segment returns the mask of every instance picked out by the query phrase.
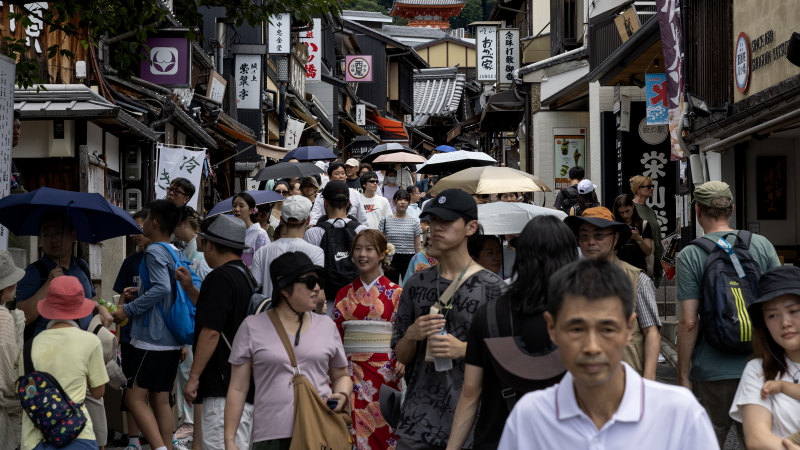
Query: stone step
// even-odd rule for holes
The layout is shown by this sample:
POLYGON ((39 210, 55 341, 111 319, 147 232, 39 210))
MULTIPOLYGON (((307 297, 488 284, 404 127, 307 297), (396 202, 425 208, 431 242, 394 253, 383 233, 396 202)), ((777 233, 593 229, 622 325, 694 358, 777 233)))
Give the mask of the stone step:
POLYGON ((677 341, 677 327, 678 317, 675 315, 667 315, 666 317, 660 316, 662 324, 660 331, 661 337, 662 335, 662 340, 667 342, 674 346, 677 341))
POLYGON ((673 316, 677 315, 677 306, 675 302, 669 300, 665 303, 664 301, 657 301, 658 313, 660 317, 667 316, 673 316))

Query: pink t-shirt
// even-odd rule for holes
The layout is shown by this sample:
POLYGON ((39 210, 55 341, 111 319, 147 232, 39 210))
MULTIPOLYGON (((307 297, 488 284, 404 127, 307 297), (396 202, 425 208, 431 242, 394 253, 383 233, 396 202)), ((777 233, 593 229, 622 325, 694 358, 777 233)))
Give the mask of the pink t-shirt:
MULTIPOLYGON (((229 362, 234 365, 240 365, 248 362, 252 362, 253 380, 255 384, 254 416, 260 419, 253 421, 253 442, 292 437, 294 423, 294 391, 292 383, 293 371, 288 355, 270 319, 264 314, 247 316, 237 332, 233 343, 229 362)), ((300 335, 299 345, 293 348, 300 371, 311 383, 322 397, 331 395, 329 376, 329 367, 342 368, 347 367, 347 361, 340 336, 335 324, 328 316, 311 313, 312 320, 309 328, 300 335)), ((290 344, 294 345, 294 334, 289 337, 290 344)))

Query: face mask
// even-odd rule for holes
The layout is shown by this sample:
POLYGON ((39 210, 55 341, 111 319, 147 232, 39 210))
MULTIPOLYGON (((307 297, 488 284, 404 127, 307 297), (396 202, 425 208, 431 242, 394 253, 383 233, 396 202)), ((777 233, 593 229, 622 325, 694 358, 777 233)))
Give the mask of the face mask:
POLYGON ((393 177, 386 177, 386 182, 388 183, 395 184, 397 180, 397 177, 395 176, 391 176, 393 177))

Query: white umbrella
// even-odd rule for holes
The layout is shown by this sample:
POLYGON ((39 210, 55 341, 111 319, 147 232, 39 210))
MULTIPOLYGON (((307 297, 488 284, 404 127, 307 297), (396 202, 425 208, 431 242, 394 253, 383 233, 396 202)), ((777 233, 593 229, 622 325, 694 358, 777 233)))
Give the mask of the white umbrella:
POLYGON ((552 215, 562 220, 568 216, 563 211, 525 203, 511 202, 494 202, 485 204, 478 205, 478 221, 483 228, 484 234, 493 235, 515 234, 520 233, 525 226, 532 218, 542 215, 552 215))
POLYGON ((426 163, 417 166, 417 173, 428 174, 437 174, 446 171, 453 173, 470 167, 489 166, 498 163, 493 157, 483 152, 458 150, 453 152, 434 154, 426 163))

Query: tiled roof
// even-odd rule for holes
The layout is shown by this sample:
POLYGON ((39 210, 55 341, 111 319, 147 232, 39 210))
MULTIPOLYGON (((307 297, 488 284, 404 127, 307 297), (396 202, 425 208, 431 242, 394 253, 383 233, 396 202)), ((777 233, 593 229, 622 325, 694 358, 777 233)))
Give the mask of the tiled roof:
POLYGON ((444 6, 461 5, 465 4, 465 0, 395 0, 394 4, 411 5, 438 6, 444 6))
POLYGON ((395 37, 425 38, 436 39, 442 38, 448 34, 447 33, 438 28, 428 27, 414 27, 391 25, 384 25, 382 29, 382 33, 395 37))
POLYGON ((341 15, 346 18, 371 19, 378 19, 387 20, 391 22, 393 18, 389 16, 380 12, 368 11, 347 10, 343 10, 341 15))
POLYGON ((454 115, 458 108, 463 92, 466 76, 458 73, 457 68, 435 68, 433 69, 421 69, 414 73, 414 108, 415 118, 412 122, 412 126, 421 126, 426 124, 431 117, 449 117, 454 115))

